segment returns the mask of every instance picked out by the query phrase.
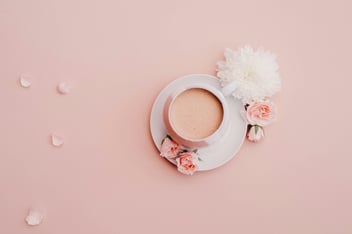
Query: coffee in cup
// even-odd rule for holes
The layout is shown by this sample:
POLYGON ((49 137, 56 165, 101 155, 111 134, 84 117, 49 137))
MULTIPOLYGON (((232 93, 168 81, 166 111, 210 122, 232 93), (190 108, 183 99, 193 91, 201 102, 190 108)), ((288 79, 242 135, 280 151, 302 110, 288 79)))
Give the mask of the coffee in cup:
POLYGON ((210 145, 224 135, 229 125, 229 111, 225 97, 220 89, 207 84, 194 84, 184 87, 176 91, 169 96, 164 107, 164 121, 169 135, 177 142, 185 147, 191 148, 196 148, 210 145))

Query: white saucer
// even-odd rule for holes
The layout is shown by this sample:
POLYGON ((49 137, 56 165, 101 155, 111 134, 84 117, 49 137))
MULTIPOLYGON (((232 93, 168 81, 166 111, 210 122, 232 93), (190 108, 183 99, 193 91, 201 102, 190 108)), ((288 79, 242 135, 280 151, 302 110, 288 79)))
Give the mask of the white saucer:
MULTIPOLYGON (((214 169, 224 164, 234 157, 239 150, 246 136, 247 124, 240 115, 240 111, 244 109, 243 104, 231 95, 225 98, 228 103, 231 121, 230 126, 225 136, 223 136, 221 140, 209 146, 205 147, 199 148, 197 153, 202 160, 198 165, 198 171, 204 171, 214 169)), ((167 134, 163 119, 163 111, 164 105, 169 94, 180 87, 194 83, 205 83, 220 89, 221 87, 219 80, 214 76, 203 74, 192 74, 176 79, 164 88, 156 99, 153 105, 150 118, 150 129, 153 140, 156 147, 160 151, 161 142, 165 138, 167 134)), ((175 160, 168 159, 171 163, 176 164, 175 160)))

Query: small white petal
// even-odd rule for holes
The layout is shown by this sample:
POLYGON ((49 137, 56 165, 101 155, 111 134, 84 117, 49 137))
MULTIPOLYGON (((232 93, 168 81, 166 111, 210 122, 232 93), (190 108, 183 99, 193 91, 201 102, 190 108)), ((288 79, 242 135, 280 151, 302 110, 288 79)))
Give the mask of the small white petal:
POLYGON ((28 225, 33 226, 39 225, 42 221, 44 217, 44 216, 43 212, 37 209, 30 209, 28 214, 26 218, 25 219, 28 225))
POLYGON ((51 142, 53 146, 57 147, 61 147, 64 143, 64 141, 62 137, 60 136, 59 136, 52 134, 51 137, 51 142))
POLYGON ((57 89, 59 93, 63 94, 67 94, 71 91, 72 87, 68 84, 64 82, 62 82, 58 84, 57 89))
POLYGON ((21 75, 20 80, 20 85, 25 88, 29 88, 31 86, 31 82, 27 79, 30 78, 24 75, 21 75))

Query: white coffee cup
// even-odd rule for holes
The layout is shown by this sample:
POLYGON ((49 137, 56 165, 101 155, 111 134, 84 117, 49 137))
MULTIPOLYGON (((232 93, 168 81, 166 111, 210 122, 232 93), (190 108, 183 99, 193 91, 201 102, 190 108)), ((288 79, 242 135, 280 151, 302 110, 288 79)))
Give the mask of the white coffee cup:
POLYGON ((187 148, 192 149, 208 146, 218 141, 221 137, 225 135, 228 128, 230 124, 230 117, 229 108, 226 100, 226 96, 230 95, 238 86, 238 82, 231 82, 231 83, 222 88, 222 89, 208 84, 198 83, 191 84, 187 86, 178 89, 171 93, 167 99, 164 108, 163 116, 165 125, 168 133, 174 141, 187 148), (174 126, 171 114, 172 108, 175 101, 180 95, 187 91, 193 89, 201 89, 206 91, 213 95, 217 99, 221 105, 222 109, 222 118, 221 122, 216 130, 209 135, 201 138, 191 138, 179 133, 176 126, 174 126))

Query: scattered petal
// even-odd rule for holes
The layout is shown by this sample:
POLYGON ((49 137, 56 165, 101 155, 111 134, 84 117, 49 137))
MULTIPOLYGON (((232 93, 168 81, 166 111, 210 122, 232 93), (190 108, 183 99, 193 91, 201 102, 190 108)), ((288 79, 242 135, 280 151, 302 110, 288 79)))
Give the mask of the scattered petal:
POLYGON ((24 88, 29 88, 31 86, 31 82, 29 80, 30 77, 26 75, 21 75, 20 80, 20 85, 24 88))
POLYGON ((57 89, 60 94, 66 94, 70 93, 71 89, 72 89, 71 85, 67 84, 69 83, 62 82, 58 84, 57 89))
POLYGON ((60 136, 59 136, 52 134, 51 137, 51 142, 53 146, 57 147, 61 147, 64 143, 64 141, 62 137, 60 136))
POLYGON ((28 214, 26 218, 25 219, 28 225, 33 226, 39 225, 42 221, 44 217, 43 211, 42 211, 38 209, 30 209, 28 214))

